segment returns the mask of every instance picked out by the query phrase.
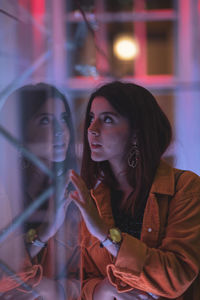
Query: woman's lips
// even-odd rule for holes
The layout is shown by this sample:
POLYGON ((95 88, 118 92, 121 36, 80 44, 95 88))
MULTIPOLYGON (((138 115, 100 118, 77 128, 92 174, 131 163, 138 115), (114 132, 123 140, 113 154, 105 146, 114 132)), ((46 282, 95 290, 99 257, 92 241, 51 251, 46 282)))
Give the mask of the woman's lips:
POLYGON ((90 148, 93 149, 98 149, 102 147, 102 145, 97 143, 90 143, 90 148))
POLYGON ((64 143, 62 144, 54 144, 53 146, 55 150, 61 150, 65 149, 65 144, 64 143))

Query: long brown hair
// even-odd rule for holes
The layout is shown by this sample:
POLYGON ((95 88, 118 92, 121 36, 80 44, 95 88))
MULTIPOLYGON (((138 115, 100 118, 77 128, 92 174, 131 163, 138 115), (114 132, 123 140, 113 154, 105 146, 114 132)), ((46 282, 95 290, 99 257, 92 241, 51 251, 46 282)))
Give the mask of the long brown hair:
MULTIPOLYGON (((115 81, 104 85, 99 88, 91 95, 87 106, 84 133, 83 157, 82 162, 81 174, 86 183, 89 188, 93 188, 98 180, 102 181, 106 184, 112 187, 116 181, 113 175, 110 167, 108 161, 98 162, 92 161, 87 135, 87 131, 90 124, 90 117, 89 115, 92 102, 95 97, 104 97, 120 115, 126 117, 129 121, 131 132, 132 134, 136 134, 140 153, 138 164, 134 169, 128 165, 128 159, 127 162, 127 179, 130 185, 134 187, 134 193, 132 197, 128 199, 123 208, 127 211, 136 211, 141 207, 147 196, 151 186, 162 155, 170 144, 172 136, 172 130, 168 119, 156 101, 154 97, 149 91, 142 87, 132 83, 126 83, 118 81, 115 81)), ((127 158, 132 140, 130 136, 130 142, 127 148, 127 158)))

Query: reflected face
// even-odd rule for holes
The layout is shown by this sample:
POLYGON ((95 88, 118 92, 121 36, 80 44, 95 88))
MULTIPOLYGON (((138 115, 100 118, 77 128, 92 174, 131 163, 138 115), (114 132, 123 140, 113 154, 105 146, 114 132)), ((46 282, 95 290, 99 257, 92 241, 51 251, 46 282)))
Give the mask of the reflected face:
POLYGON ((57 98, 58 99, 49 98, 41 107, 28 123, 27 130, 27 146, 35 155, 44 160, 59 162, 63 161, 66 157, 66 153, 69 145, 70 137, 70 132, 67 123, 67 115, 63 101, 57 98))
POLYGON ((119 164, 123 163, 124 159, 124 154, 130 135, 130 130, 129 121, 124 117, 118 113, 104 97, 95 97, 92 103, 90 113, 90 125, 88 129, 88 140, 91 151, 91 156, 92 160, 97 161, 103 161, 108 160, 112 164, 119 164))

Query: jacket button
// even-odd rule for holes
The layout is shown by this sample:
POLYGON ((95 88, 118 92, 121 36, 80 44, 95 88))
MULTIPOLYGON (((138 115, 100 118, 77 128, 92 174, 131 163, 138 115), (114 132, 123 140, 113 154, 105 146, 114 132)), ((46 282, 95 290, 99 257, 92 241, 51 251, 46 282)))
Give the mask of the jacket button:
POLYGON ((152 232, 152 228, 148 228, 148 232, 152 232))

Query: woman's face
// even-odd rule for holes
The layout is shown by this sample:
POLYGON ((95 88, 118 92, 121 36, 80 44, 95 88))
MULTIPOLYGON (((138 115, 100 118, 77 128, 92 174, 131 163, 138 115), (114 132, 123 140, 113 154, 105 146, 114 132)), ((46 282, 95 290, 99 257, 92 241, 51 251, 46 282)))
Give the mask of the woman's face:
POLYGON ((66 157, 66 153, 69 145, 70 137, 70 133, 69 129, 67 125, 67 115, 63 101, 58 98, 54 99, 49 97, 41 107, 28 123, 27 130, 27 145, 28 149, 41 159, 50 161, 59 162, 63 161, 66 157))
POLYGON ((111 165, 124 163, 124 155, 130 135, 130 128, 128 119, 119 114, 104 97, 95 97, 92 103, 90 111, 90 125, 88 129, 88 140, 91 151, 91 156, 92 160, 97 161, 103 161, 108 160, 111 164, 111 165))

